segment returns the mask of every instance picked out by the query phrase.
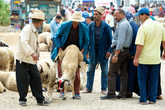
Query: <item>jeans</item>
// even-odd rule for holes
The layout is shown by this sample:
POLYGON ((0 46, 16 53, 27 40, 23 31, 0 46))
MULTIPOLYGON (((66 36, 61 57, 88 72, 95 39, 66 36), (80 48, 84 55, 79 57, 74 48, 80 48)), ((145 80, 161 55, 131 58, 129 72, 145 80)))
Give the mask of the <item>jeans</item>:
POLYGON ((140 90, 140 102, 146 102, 148 98, 149 101, 156 102, 157 93, 158 89, 158 79, 160 72, 160 64, 146 65, 148 64, 139 64, 138 69, 138 82, 140 90))
MULTIPOLYGON (((100 62, 97 60, 96 61, 94 64, 90 63, 88 67, 87 77, 87 81, 86 88, 89 90, 87 91, 92 91, 93 88, 94 78, 96 65, 100 62)), ((101 90, 104 91, 107 89, 108 77, 108 61, 105 63, 101 63, 100 61, 101 71, 101 90)))

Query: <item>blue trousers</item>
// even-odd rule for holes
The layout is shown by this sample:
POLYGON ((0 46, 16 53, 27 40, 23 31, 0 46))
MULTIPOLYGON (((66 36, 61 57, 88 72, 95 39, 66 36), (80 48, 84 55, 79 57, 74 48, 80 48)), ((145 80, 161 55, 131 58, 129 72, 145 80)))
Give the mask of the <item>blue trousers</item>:
POLYGON ((87 81, 86 88, 89 90, 87 91, 92 91, 93 87, 94 80, 95 70, 97 64, 100 63, 101 69, 101 90, 106 90, 107 89, 108 77, 108 60, 106 63, 102 63, 98 61, 97 60, 94 64, 92 63, 93 64, 90 63, 88 67, 87 77, 87 81))
POLYGON ((146 102, 148 98, 149 102, 150 101, 156 102, 157 93, 158 89, 157 90, 158 86, 158 79, 160 72, 160 64, 149 65, 143 64, 139 64, 138 69, 138 81, 140 92, 140 102, 146 102))

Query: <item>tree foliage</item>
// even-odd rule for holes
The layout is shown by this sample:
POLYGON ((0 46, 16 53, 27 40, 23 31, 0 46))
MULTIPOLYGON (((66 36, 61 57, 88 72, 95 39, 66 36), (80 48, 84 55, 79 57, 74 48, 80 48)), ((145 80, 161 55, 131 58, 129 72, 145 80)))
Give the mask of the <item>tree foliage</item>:
POLYGON ((5 0, 0 0, 0 25, 9 25, 10 21, 10 15, 9 8, 9 4, 7 4, 3 1, 5 0))

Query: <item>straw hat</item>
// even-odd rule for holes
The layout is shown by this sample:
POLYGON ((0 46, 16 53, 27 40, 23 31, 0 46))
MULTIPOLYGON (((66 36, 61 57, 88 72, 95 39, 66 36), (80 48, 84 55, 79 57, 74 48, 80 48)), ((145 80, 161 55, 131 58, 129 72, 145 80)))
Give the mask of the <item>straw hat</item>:
POLYGON ((45 20, 45 17, 44 13, 40 10, 33 10, 32 13, 31 18, 34 19, 45 20))
POLYGON ((100 14, 104 14, 104 8, 101 6, 97 7, 96 8, 94 11, 98 11, 100 14))
POLYGON ((80 11, 75 11, 77 12, 73 13, 73 15, 72 15, 70 20, 73 21, 78 22, 82 22, 86 20, 82 17, 82 15, 80 11))

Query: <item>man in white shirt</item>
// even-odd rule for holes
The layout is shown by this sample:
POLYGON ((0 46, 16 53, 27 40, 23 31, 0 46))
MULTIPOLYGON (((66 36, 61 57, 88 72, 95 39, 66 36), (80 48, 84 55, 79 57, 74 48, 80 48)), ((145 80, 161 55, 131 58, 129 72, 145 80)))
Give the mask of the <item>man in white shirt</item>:
POLYGON ((19 95, 19 103, 21 106, 25 106, 27 105, 26 103, 27 99, 26 98, 28 91, 29 85, 30 85, 33 96, 36 98, 37 102, 37 104, 42 106, 47 105, 48 105, 48 103, 45 99, 42 93, 42 89, 41 82, 40 74, 37 68, 37 62, 39 59, 39 51, 38 38, 38 34, 37 29, 41 27, 45 18, 44 14, 43 12, 39 10, 35 10, 32 14, 31 16, 32 20, 32 23, 25 26, 21 32, 17 46, 16 55, 16 79, 17 87, 19 95))

